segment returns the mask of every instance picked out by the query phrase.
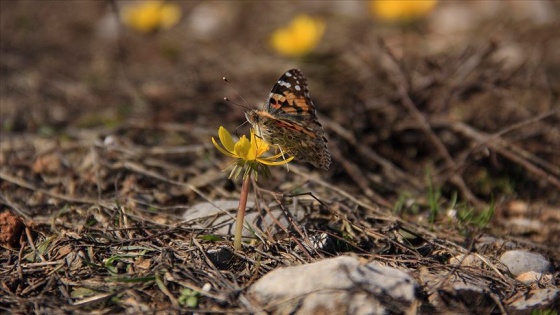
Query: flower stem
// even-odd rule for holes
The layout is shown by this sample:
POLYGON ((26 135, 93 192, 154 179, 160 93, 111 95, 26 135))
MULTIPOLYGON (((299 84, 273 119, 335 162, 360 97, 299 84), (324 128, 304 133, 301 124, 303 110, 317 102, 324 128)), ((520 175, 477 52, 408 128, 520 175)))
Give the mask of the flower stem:
POLYGON ((241 243, 243 227, 244 220, 248 195, 249 191, 250 181, 250 172, 243 180, 242 188, 239 203, 234 238, 234 247, 237 251, 241 249, 241 243))

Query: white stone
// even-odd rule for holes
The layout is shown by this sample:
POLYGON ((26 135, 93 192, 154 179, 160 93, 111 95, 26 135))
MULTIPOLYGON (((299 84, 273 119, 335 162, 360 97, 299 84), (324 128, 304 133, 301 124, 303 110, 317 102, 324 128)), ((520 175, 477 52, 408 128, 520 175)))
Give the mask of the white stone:
MULTIPOLYGON (((216 200, 212 202, 201 202, 186 210, 183 214, 183 220, 189 226, 197 228, 209 228, 216 227, 211 233, 218 235, 233 235, 239 200, 216 200)), ((282 229, 276 225, 279 221, 285 227, 290 225, 282 211, 276 204, 269 205, 270 212, 266 212, 264 215, 255 210, 255 203, 249 200, 246 207, 245 222, 243 233, 243 238, 254 237, 255 233, 260 231, 274 234, 282 229), (275 219, 271 218, 272 215, 275 219)), ((303 211, 293 211, 289 209, 297 221, 304 215, 303 211)))
MULTIPOLYGON (((211 203, 209 202, 205 202, 199 203, 184 212, 183 219, 187 222, 198 220, 211 217, 218 215, 226 215, 230 214, 235 218, 235 210, 238 208, 239 202, 238 200, 216 200, 211 203)), ((249 208, 253 206, 252 202, 248 200, 247 207, 249 208)))
POLYGON ((362 266, 357 258, 342 256, 305 265, 290 267, 279 268, 271 272, 260 279, 249 288, 247 297, 256 305, 261 306, 261 311, 274 314, 382 314, 387 312, 406 313, 416 311, 418 300, 419 284, 410 276, 401 270, 372 263, 362 266))
POLYGON ((534 271, 540 273, 548 273, 553 271, 553 268, 550 262, 543 256, 539 254, 526 251, 522 250, 513 250, 505 252, 500 258, 500 261, 507 267, 511 273, 517 276, 523 273, 530 271, 534 271))

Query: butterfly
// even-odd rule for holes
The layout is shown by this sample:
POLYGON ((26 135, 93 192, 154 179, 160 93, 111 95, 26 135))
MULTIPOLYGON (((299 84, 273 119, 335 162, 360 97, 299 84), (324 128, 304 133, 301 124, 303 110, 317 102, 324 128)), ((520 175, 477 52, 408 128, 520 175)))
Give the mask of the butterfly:
POLYGON ((248 122, 252 124, 255 133, 270 145, 279 147, 282 152, 292 156, 299 161, 308 162, 321 169, 328 170, 331 163, 331 157, 327 147, 327 140, 322 126, 318 120, 315 107, 309 96, 307 81, 302 72, 297 69, 290 69, 281 76, 273 87, 265 104, 263 110, 252 110, 245 113, 248 122))

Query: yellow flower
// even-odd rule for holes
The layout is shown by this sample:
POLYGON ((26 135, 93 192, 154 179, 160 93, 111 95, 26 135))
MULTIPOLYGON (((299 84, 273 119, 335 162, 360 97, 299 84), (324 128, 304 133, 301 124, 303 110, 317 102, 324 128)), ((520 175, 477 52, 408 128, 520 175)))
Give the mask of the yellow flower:
POLYGON ((121 18, 126 26, 143 33, 151 33, 161 29, 168 29, 175 25, 179 22, 182 13, 180 8, 178 5, 169 3, 164 1, 153 0, 132 4, 124 7, 121 13, 121 18))
POLYGON ((426 15, 430 13, 437 3, 437 0, 372 0, 370 3, 370 10, 372 14, 382 19, 390 21, 402 21, 407 22, 426 15))
POLYGON ((265 141, 256 136, 252 128, 250 132, 250 141, 244 134, 235 144, 230 133, 224 127, 220 126, 218 132, 218 136, 221 143, 220 146, 212 136, 212 142, 217 149, 222 153, 234 159, 228 168, 233 168, 228 178, 235 178, 245 169, 243 178, 246 178, 252 171, 255 175, 256 180, 259 172, 263 173, 266 176, 270 174, 269 166, 274 166, 286 164, 294 158, 290 157, 286 159, 278 160, 284 153, 279 153, 275 155, 264 157, 264 154, 271 148, 265 141))
POLYGON ((303 56, 313 50, 318 44, 324 33, 326 25, 322 19, 314 18, 307 15, 298 15, 292 20, 290 24, 273 32, 270 39, 271 46, 279 53, 291 57, 303 56))

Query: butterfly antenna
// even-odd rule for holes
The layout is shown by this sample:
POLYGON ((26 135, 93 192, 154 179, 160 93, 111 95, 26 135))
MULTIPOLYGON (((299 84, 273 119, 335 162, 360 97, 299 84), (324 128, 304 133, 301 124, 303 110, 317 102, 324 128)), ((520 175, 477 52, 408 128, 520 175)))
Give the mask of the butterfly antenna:
POLYGON ((250 110, 252 109, 249 105, 249 104, 246 100, 232 85, 225 76, 221 79, 226 82, 231 89, 236 93, 239 98, 243 100, 243 101, 246 105, 239 104, 233 101, 226 97, 224 97, 224 100, 233 104, 240 107, 250 110))
POLYGON ((249 122, 247 121, 244 122, 240 125, 238 127, 237 126, 235 130, 236 136, 239 138, 240 137, 238 133, 238 130, 242 127, 247 123, 249 122))

